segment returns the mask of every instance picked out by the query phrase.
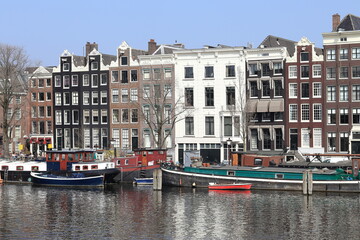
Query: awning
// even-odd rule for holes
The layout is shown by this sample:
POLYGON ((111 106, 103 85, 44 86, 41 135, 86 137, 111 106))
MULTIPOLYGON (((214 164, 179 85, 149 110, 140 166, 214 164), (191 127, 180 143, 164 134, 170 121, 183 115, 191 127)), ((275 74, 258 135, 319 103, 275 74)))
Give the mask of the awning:
POLYGON ((267 101, 260 100, 257 105, 257 112, 268 112, 269 110, 269 106, 270 100, 265 100, 267 101))
POLYGON ((283 112, 284 110, 284 100, 282 99, 275 99, 277 100, 272 100, 270 103, 269 108, 269 112, 283 112))
POLYGON ((246 112, 247 112, 251 113, 256 112, 257 108, 257 106, 258 100, 249 100, 246 105, 246 112))

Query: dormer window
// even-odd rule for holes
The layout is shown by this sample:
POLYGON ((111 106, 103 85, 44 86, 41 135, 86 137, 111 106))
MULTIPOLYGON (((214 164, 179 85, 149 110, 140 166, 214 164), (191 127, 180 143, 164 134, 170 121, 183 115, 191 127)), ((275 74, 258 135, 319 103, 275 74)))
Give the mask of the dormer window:
POLYGON ((91 63, 91 70, 98 70, 98 62, 94 61, 92 62, 91 63))
POLYGON ((126 57, 121 57, 121 65, 128 65, 128 58, 126 57))
POLYGON ((305 62, 309 61, 309 53, 307 52, 301 52, 300 54, 300 58, 301 62, 305 62))

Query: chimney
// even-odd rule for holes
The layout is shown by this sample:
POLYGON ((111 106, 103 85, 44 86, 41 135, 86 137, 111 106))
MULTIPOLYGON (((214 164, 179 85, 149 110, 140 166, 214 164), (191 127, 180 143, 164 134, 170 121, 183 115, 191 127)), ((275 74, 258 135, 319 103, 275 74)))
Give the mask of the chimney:
POLYGON ((94 49, 98 50, 98 44, 95 42, 92 43, 88 42, 86 44, 86 56, 88 56, 90 52, 94 50, 94 49))
POLYGON ((335 32, 337 31, 337 27, 339 26, 340 22, 340 16, 337 12, 336 14, 333 14, 332 17, 332 31, 335 32))
POLYGON ((148 53, 149 55, 153 54, 156 50, 157 46, 156 41, 155 43, 154 39, 150 39, 150 41, 148 43, 148 53))

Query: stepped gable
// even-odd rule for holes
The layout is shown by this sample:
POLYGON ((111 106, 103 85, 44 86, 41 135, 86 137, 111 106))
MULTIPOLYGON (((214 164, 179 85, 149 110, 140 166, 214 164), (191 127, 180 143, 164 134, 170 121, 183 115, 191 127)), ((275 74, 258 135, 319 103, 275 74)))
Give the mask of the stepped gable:
POLYGON ((340 23, 337 28, 337 31, 351 31, 360 30, 360 17, 351 14, 347 14, 340 23))

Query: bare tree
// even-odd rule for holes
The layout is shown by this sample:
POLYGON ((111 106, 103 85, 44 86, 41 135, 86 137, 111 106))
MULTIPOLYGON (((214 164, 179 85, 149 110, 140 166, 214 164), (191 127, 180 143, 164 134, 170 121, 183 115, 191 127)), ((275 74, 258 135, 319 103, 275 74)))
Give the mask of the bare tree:
POLYGON ((28 57, 23 48, 4 44, 0 44, 0 106, 2 109, 1 127, 3 136, 3 145, 4 157, 9 157, 9 145, 11 142, 12 137, 11 135, 14 128, 17 124, 17 120, 16 116, 19 112, 21 108, 21 103, 16 102, 16 97, 26 92, 27 86, 27 76, 25 76, 25 70, 28 64, 28 57))

